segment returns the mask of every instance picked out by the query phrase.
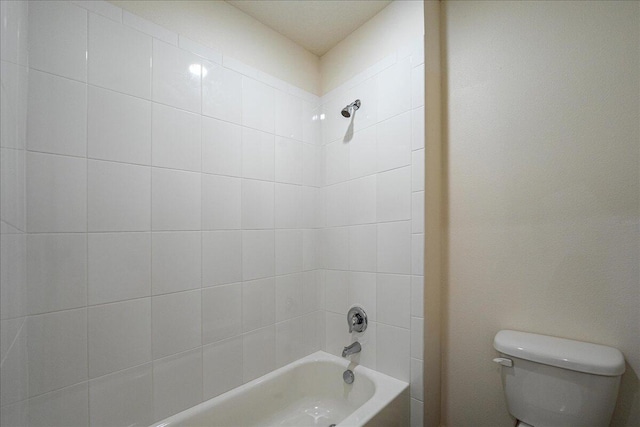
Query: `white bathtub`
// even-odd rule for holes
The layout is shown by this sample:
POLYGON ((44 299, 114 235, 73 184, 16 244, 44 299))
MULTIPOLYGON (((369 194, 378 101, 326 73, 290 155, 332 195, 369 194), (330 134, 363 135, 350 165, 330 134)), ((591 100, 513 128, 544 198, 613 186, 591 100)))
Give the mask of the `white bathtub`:
POLYGON ((409 425, 409 387, 407 383, 358 365, 351 367, 355 375, 355 381, 349 386, 343 381, 342 374, 349 365, 348 360, 319 351, 230 391, 159 422, 153 427, 175 427, 290 426, 300 427, 311 426, 359 426, 404 427, 409 425))

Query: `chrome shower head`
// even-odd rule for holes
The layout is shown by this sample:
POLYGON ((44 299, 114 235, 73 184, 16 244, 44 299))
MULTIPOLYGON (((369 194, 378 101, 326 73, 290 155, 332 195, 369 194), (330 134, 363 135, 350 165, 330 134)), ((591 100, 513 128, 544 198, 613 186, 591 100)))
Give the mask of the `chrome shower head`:
POLYGON ((361 101, 358 99, 352 103, 346 106, 341 112, 341 113, 343 117, 347 118, 351 117, 352 112, 353 112, 359 109, 361 105, 361 101))

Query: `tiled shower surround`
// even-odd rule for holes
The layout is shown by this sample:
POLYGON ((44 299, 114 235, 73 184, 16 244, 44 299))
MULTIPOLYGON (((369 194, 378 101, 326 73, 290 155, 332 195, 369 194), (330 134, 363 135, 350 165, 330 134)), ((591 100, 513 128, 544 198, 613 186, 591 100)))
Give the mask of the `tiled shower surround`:
POLYGON ((146 425, 222 393, 321 348, 336 354, 354 339, 347 333, 346 312, 353 302, 365 306, 371 323, 361 337, 360 363, 411 383, 413 423, 421 425, 422 375, 423 72, 421 42, 387 58, 320 98, 104 2, 2 2, 2 15, 15 24, 2 27, 2 197, 1 424, 87 426, 146 425), (352 120, 341 117, 340 110, 358 97, 363 104, 352 120))

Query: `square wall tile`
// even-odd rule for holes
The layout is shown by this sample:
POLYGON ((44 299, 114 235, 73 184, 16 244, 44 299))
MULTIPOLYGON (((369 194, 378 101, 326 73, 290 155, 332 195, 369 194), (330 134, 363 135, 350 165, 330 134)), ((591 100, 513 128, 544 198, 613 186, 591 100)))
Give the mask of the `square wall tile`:
POLYGON ((325 313, 323 310, 319 310, 306 314, 302 316, 303 324, 303 330, 306 331, 303 337, 304 339, 304 354, 308 355, 321 350, 324 348, 325 332, 325 313))
POLYGON ((203 380, 202 349, 198 349, 182 353, 159 360, 153 362, 153 392, 154 420, 161 420, 169 416, 196 405, 202 401, 203 380))
POLYGON ((207 61, 203 61, 202 92, 202 114, 211 117, 238 124, 242 124, 242 75, 234 71, 217 64, 212 63, 207 61))
POLYGON ((202 334, 203 344, 207 344, 240 335, 242 331, 242 286, 239 282, 234 284, 217 286, 206 288, 202 290, 202 334))
POLYGON ((324 147, 324 162, 325 166, 324 170, 325 176, 325 185, 331 185, 348 180, 350 175, 349 169, 350 165, 349 148, 349 144, 344 142, 340 139, 329 144, 324 147))
POLYGON ((275 269, 276 275, 294 273, 302 271, 303 257, 303 235, 302 230, 275 230, 275 269))
POLYGON ((87 238, 86 234, 71 233, 69 234, 31 234, 27 236, 27 280, 29 313, 34 314, 80 307, 86 305, 87 291, 87 238))
POLYGON ((201 284, 202 237, 200 232, 153 232, 152 237, 152 293, 155 295, 199 288, 201 284))
POLYGON ((303 187, 295 185, 276 183, 275 186, 275 228, 300 228, 302 224, 302 195, 303 187))
POLYGON ((203 174, 202 177, 202 229, 209 230, 241 229, 241 178, 203 174))
POLYGON ((369 176, 349 181, 349 213, 350 223, 355 225, 360 224, 375 223, 377 220, 377 178, 375 174, 369 176))
POLYGON ((377 220, 380 222, 394 221, 411 219, 411 167, 404 167, 377 174, 377 220))
POLYGON ((319 145, 321 142, 321 126, 319 114, 319 110, 314 102, 303 101, 302 124, 303 142, 314 145, 319 145))
POLYGON ((81 7, 89 11, 108 18, 114 21, 118 22, 122 22, 122 9, 108 2, 97 1, 87 0, 72 0, 72 3, 81 7))
POLYGON ((413 192, 411 196, 412 200, 412 233, 424 233, 424 191, 418 192, 413 192))
POLYGON ((88 157, 97 159, 151 165, 151 102, 146 100, 93 86, 89 86, 88 103, 88 157))
POLYGON ((29 317, 27 321, 27 336, 29 387, 29 395, 34 396, 87 380, 87 316, 86 309, 77 309, 29 317))
POLYGON ((273 230, 251 230, 242 232, 242 280, 250 280, 274 276, 275 274, 275 238, 273 230))
POLYGON ((350 270, 355 271, 362 271, 375 272, 377 268, 377 226, 374 224, 367 225, 353 226, 349 227, 349 260, 350 270))
POLYGON ((302 324, 299 318, 284 321, 276 324, 276 366, 281 367, 305 356, 305 349, 303 345, 305 332, 302 324))
POLYGON ((276 357, 275 324, 267 327, 253 331, 243 335, 243 380, 245 383, 261 376, 275 369, 276 367, 276 357))
POLYGON ((88 260, 89 264, 88 277, 88 300, 90 305, 150 296, 151 292, 151 233, 99 233, 97 234, 89 234, 88 243, 88 260))
POLYGON ((424 416, 424 403, 421 401, 412 398, 410 402, 410 427, 424 427, 424 422, 423 420, 424 416))
POLYGON ((343 182, 333 185, 324 188, 325 194, 325 226, 330 227, 349 225, 349 192, 350 182, 343 182))
POLYGON ((242 130, 241 126, 207 117, 202 117, 202 171, 208 173, 241 177, 242 175, 242 130))
POLYGON ((273 181, 274 177, 275 160, 274 153, 275 137, 271 134, 248 128, 242 128, 242 177, 249 178, 273 181))
POLYGON ((424 280, 423 276, 412 276, 411 281, 412 290, 411 293, 411 315, 415 317, 424 317, 424 280))
POLYGON ((86 82, 87 70, 87 11, 68 2, 49 1, 29 3, 29 66, 36 70, 40 70, 72 79, 86 82))
POLYGON ((303 179, 302 174, 303 170, 302 143, 293 139, 284 138, 279 136, 275 138, 275 181, 292 184, 302 184, 303 179))
POLYGON ((320 310, 324 310, 325 304, 324 279, 325 270, 315 270, 313 271, 303 272, 303 309, 305 313, 320 310))
POLYGON ((411 226, 410 221, 402 221, 398 222, 382 223, 378 224, 378 237, 377 254, 378 272, 391 273, 410 274, 411 270, 411 226))
POLYGON ((302 122, 303 102, 301 99, 287 93, 280 91, 276 91, 275 98, 275 133, 280 136, 297 140, 302 142, 303 136, 302 122))
POLYGON ((199 173, 153 168, 152 173, 152 229, 162 231, 201 230, 201 177, 199 173))
POLYGON ((26 237, 24 233, 16 234, 3 234, 0 234, 0 261, 2 264, 2 274, 0 284, 0 318, 5 319, 23 317, 28 314, 27 297, 28 296, 26 283, 27 277, 27 250, 26 237))
POLYGON ((27 146, 29 150, 84 157, 87 152, 87 89, 86 84, 81 83, 38 71, 30 70, 29 75, 28 107, 27 118, 27 146))
POLYGON ((154 103, 153 108, 152 131, 152 165, 191 171, 201 171, 201 119, 199 115, 154 103))
POLYGON ((321 189, 313 187, 302 187, 302 222, 301 226, 305 228, 319 228, 322 224, 324 219, 323 216, 321 200, 321 189))
POLYGON ((61 389, 32 398, 27 401, 28 409, 29 426, 37 427, 60 426, 79 427, 86 426, 89 421, 88 388, 88 383, 84 382, 72 386, 61 389))
POLYGON ((320 169, 320 159, 322 151, 321 147, 306 143, 302 143, 302 183, 307 186, 319 187, 321 182, 320 169))
POLYGON ((412 191, 424 191, 425 177, 425 166, 424 149, 420 149, 412 152, 412 191))
POLYGON ((410 343, 409 330, 384 324, 377 323, 377 354, 376 356, 377 370, 398 379, 408 382, 410 381, 410 343))
POLYGON ((425 128, 424 124, 425 116, 424 106, 416 109, 412 110, 411 115, 411 146, 413 150, 424 148, 425 144, 425 128))
POLYGON ((280 322, 289 319, 303 315, 303 275, 299 273, 276 277, 276 322, 280 322))
POLYGON ((320 230, 310 229, 302 230, 303 234, 302 253, 302 267, 303 271, 315 270, 315 269, 319 268, 319 256, 320 252, 319 248, 320 242, 320 230))
POLYGON ((323 266, 328 269, 347 270, 349 269, 349 227, 336 227, 334 228, 328 228, 323 230, 323 239, 322 243, 323 259, 323 266))
POLYGON ((244 76, 242 78, 242 125, 248 127, 270 133, 274 133, 275 127, 275 89, 263 83, 244 76))
POLYGON ((416 359, 423 360, 424 334, 423 336, 424 326, 424 319, 420 317, 411 317, 411 357, 416 359))
MULTIPOLYGON (((11 148, 25 150, 27 133, 26 128, 28 116, 28 101, 29 69, 28 67, 5 61, 0 61, 0 79, 1 87, 0 105, 3 122, 0 131, 0 146, 4 148, 11 148)), ((8 3, 4 2, 0 4, 1 7, 8 3)), ((4 42, 1 36, 0 38, 0 43, 4 42)))
POLYGON ((410 364, 411 373, 410 386, 410 394, 413 399, 424 400, 423 375, 423 360, 411 359, 410 364))
POLYGON ((425 89, 425 69, 424 64, 412 68, 411 73, 411 104, 412 108, 416 108, 424 105, 425 89))
POLYGON ((153 44, 153 58, 152 91, 154 101, 192 112, 201 113, 201 82, 202 66, 200 57, 170 44, 154 39, 153 44))
POLYGON ((214 343, 203 347, 203 387, 204 393, 203 398, 207 400, 239 386, 243 384, 243 338, 240 336, 214 343))
POLYGON ((353 138, 349 143, 350 176, 352 179, 370 175, 377 172, 377 126, 372 126, 355 133, 353 138))
POLYGON ((178 46, 178 34, 148 20, 124 10, 122 12, 122 22, 126 25, 151 36, 156 39, 178 46))
POLYGON ((26 152, 23 150, 19 150, 0 148, 0 216, 7 227, 17 228, 19 230, 26 230, 26 183, 27 179, 26 174, 26 152))
POLYGON ((243 254, 242 247, 242 231, 219 231, 217 232, 202 232, 202 283, 205 287, 210 286, 238 282, 242 280, 242 258, 243 254))
POLYGON ((153 421, 153 409, 152 364, 146 364, 89 381, 89 405, 91 417, 89 425, 108 427, 114 425, 125 425, 129 426, 140 425, 150 425, 153 421))
POLYGON ((0 17, 4 25, 0 26, 0 59, 3 61, 10 61, 17 64, 24 65, 28 64, 28 38, 25 29, 28 29, 28 3, 20 2, 0 2, 0 17))
POLYGON ((377 125, 378 138, 377 151, 377 159, 378 172, 384 171, 400 167, 411 165, 411 113, 408 112, 403 114, 382 122, 377 125))
POLYGON ((152 297, 152 337, 153 358, 156 359, 201 346, 201 290, 195 290, 152 297))
POLYGON ((411 107, 411 69, 410 58, 406 58, 379 73, 377 77, 378 89, 378 120, 384 120, 409 110, 411 107))
POLYGON ((275 312, 276 308, 275 301, 275 278, 269 278, 243 282, 242 287, 242 330, 246 332, 262 327, 275 324, 275 312))
POLYGON ((81 232, 87 230, 87 160, 83 159, 43 154, 35 153, 27 153, 27 192, 27 227, 29 232, 81 232))
POLYGON ((377 279, 377 299, 378 303, 377 312, 377 321, 386 324, 406 328, 410 327, 411 276, 401 275, 378 274, 377 279))
POLYGON ((88 227, 90 232, 111 231, 149 231, 151 227, 151 167, 119 163, 88 160, 88 227))
POLYGON ((414 275, 424 275, 424 234, 412 234, 412 246, 411 253, 412 251, 411 273, 414 275))
POLYGON ((88 57, 88 83, 146 99, 151 99, 151 74, 152 38, 131 28, 94 14, 89 15, 88 57))
POLYGON ((244 179, 242 183, 242 229, 272 229, 274 225, 274 183, 270 182, 244 179))
POLYGON ((325 309, 335 313, 346 314, 349 308, 349 271, 344 271, 326 270, 324 276, 325 309))
POLYGON ((89 377, 94 378, 151 361, 151 298, 145 298, 102 305, 88 308, 89 370, 89 377))
POLYGON ((18 405, 29 397, 28 390, 29 385, 28 358, 29 353, 27 337, 27 318, 23 318, 4 320, 0 324, 2 328, 2 360, 3 364, 0 376, 0 381, 2 381, 2 388, 0 392, 0 402, 3 404, 2 409, 3 414, 12 405, 18 405))

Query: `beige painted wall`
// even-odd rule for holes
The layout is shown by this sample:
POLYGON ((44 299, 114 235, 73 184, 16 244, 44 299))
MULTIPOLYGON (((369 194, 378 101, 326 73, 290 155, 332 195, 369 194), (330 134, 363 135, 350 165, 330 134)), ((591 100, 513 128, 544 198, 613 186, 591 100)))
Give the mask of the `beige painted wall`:
POLYGON ((445 3, 447 96, 449 230, 445 328, 446 348, 444 371, 444 423, 448 426, 512 426, 504 401, 492 340, 498 329, 509 328, 617 346, 625 355, 628 364, 612 426, 640 426, 640 281, 639 277, 640 27, 640 2, 498 2, 453 1, 445 3))
POLYGON ((128 1, 111 1, 111 3, 214 49, 222 53, 312 93, 320 95, 319 58, 282 35, 223 1, 128 1))
POLYGON ((327 93, 358 73, 401 48, 408 46, 421 39, 424 33, 424 25, 423 4, 422 0, 396 0, 348 36, 320 58, 320 69, 322 93, 327 93))

